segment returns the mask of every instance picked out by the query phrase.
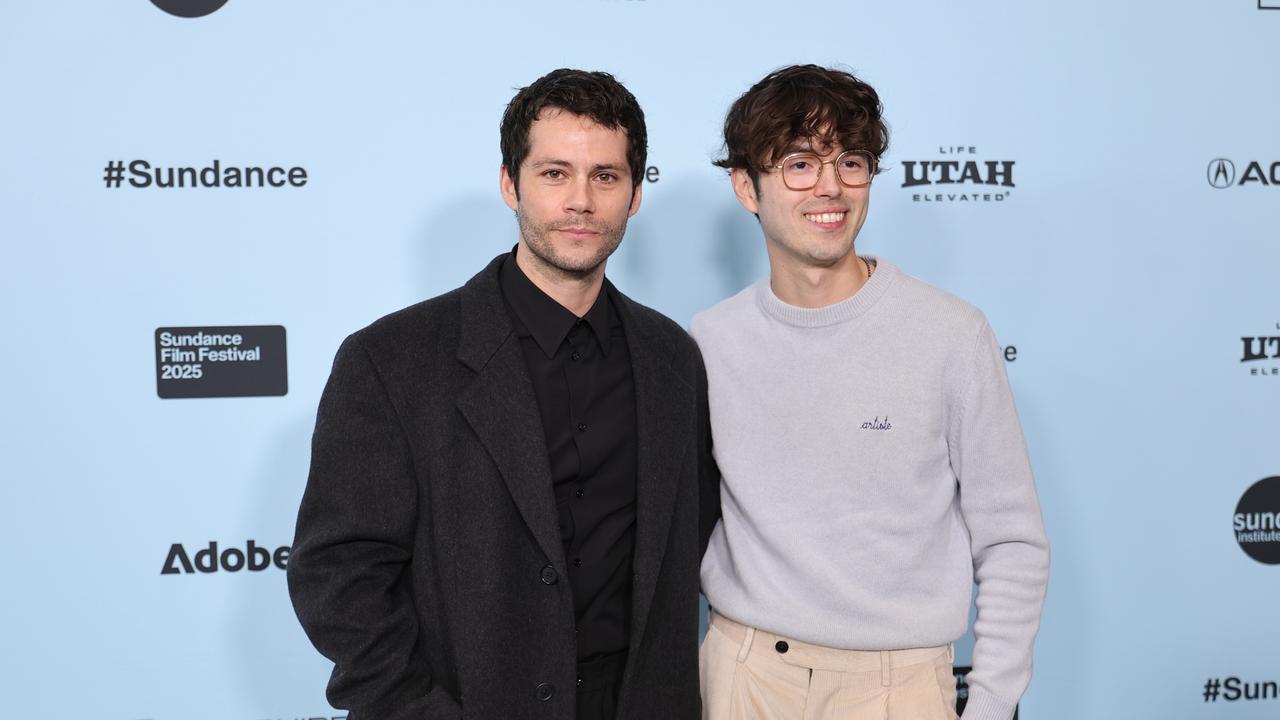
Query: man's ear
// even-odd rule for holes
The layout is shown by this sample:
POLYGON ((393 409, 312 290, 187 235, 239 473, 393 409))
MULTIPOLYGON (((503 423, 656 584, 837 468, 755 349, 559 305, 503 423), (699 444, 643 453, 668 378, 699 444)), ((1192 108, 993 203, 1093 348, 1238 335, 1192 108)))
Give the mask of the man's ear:
POLYGON ((508 207, 514 211, 517 210, 518 202, 518 194, 515 179, 510 176, 505 165, 502 165, 500 169, 500 187, 503 198, 508 207))
POLYGON ((640 208, 643 191, 643 179, 640 184, 634 189, 631 204, 628 213, 628 218, 633 217, 640 208))
POLYGON ((759 215, 757 190, 754 182, 745 168, 733 168, 731 175, 731 180, 735 194, 740 202, 749 212, 759 215))

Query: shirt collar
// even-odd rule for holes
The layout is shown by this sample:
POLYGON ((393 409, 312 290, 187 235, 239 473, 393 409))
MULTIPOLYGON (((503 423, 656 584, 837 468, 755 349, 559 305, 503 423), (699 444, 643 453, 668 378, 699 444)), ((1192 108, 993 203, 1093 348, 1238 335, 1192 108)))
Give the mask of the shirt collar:
MULTIPOLYGON (((519 335, 532 337, 546 356, 550 359, 580 319, 537 287, 516 264, 516 248, 512 252, 503 262, 499 274, 500 286, 519 335)), ((610 352, 612 326, 620 322, 610 297, 610 283, 606 279, 596 300, 583 317, 596 339, 604 355, 610 352)))

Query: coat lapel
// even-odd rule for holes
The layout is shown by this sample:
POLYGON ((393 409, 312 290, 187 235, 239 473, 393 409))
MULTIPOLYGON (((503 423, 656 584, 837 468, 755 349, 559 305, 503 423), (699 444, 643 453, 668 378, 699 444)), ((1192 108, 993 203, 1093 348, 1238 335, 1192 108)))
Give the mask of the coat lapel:
POLYGON ((536 398, 524 359, 501 296, 498 278, 499 257, 463 287, 461 293, 461 324, 458 359, 477 373, 475 380, 459 396, 457 406, 495 463, 521 515, 541 549, 562 576, 567 576, 559 532, 546 442, 536 398))
MULTIPOLYGON (((461 333, 458 360, 477 373, 474 382, 462 392, 456 404, 497 466, 522 517, 541 548, 562 576, 567 576, 559 532, 546 443, 536 399, 520 347, 504 307, 498 282, 498 258, 461 289, 461 333)), ((633 570, 631 656, 633 660, 643 639, 668 538, 677 492, 678 472, 690 442, 685 434, 694 430, 682 421, 693 414, 693 388, 670 367, 675 347, 664 331, 645 315, 632 310, 632 301, 608 286, 613 293, 628 337, 635 387, 638 445, 637 468, 637 516, 633 570)), ((628 677, 636 664, 628 662, 628 677)))
MULTIPOLYGON (((637 515, 632 608, 631 655, 633 660, 643 639, 669 533, 676 496, 677 476, 685 449, 690 445, 682 419, 692 413, 692 387, 672 369, 673 342, 648 317, 631 309, 633 302, 618 292, 615 297, 623 319, 632 361, 636 400, 638 445, 637 478, 637 515)), ((628 675, 635 665, 628 662, 628 675)))

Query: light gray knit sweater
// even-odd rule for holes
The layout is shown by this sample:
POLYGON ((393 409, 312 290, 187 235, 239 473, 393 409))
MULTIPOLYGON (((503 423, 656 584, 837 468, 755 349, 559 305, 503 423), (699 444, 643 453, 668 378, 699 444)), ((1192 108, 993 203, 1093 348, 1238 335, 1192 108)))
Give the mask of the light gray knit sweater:
POLYGON ((832 306, 810 310, 785 304, 774 295, 767 278, 695 317, 691 329, 706 361, 715 456, 723 475, 722 516, 702 565, 702 587, 711 605, 731 619, 799 640, 844 649, 877 650, 946 645, 966 633, 973 583, 978 582, 976 639, 965 720, 1007 720, 1030 680, 1033 639, 1037 631, 1048 575, 1048 548, 1028 458, 1000 348, 981 311, 904 273, 880 258, 874 275, 855 295, 832 306))

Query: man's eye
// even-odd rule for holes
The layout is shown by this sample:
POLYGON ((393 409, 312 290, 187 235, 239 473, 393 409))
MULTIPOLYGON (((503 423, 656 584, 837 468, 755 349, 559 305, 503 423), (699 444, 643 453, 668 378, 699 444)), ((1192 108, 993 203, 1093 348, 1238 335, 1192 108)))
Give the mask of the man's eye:
POLYGON ((617 176, 613 174, 609 173, 600 173, 597 177, 598 181, 606 183, 610 183, 617 180, 617 176))
POLYGON ((551 169, 553 170, 548 170, 543 173, 544 177, 551 180, 558 180, 564 178, 564 174, 561 170, 551 169))
POLYGON ((852 158, 847 158, 842 161, 842 167, 853 170, 858 170, 862 168, 864 164, 860 159, 852 158))
POLYGON ((787 169, 795 171, 805 171, 811 169, 812 165, 811 161, 807 159, 796 159, 789 162, 787 166, 787 169))

